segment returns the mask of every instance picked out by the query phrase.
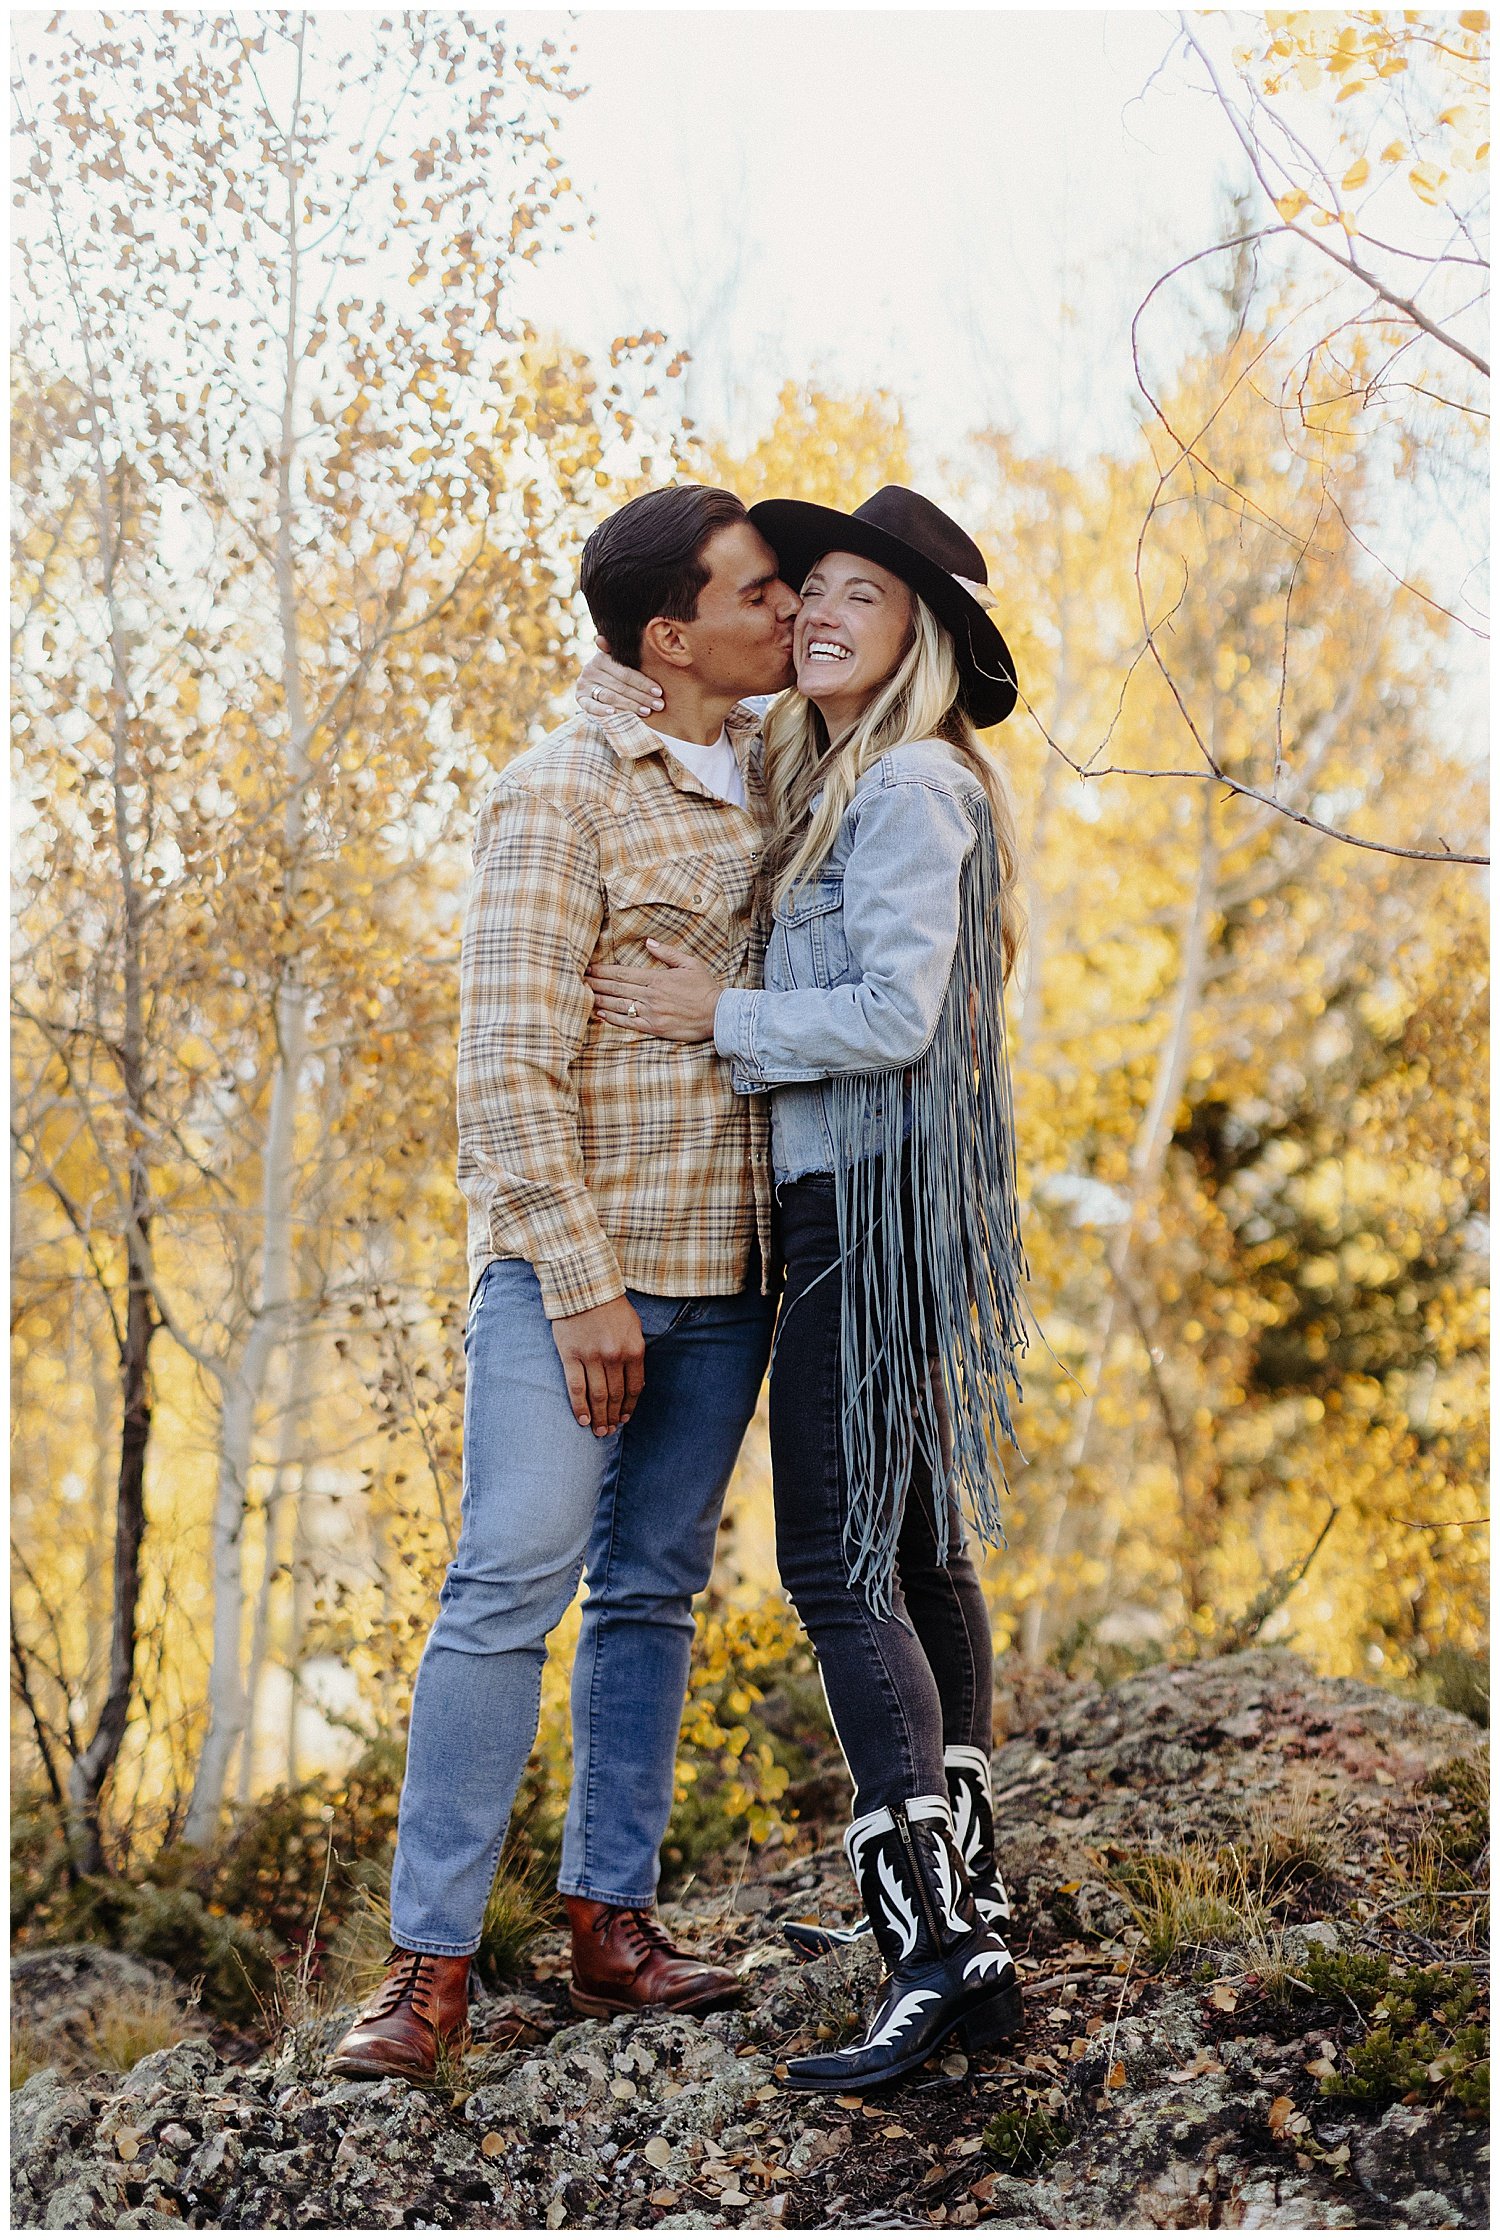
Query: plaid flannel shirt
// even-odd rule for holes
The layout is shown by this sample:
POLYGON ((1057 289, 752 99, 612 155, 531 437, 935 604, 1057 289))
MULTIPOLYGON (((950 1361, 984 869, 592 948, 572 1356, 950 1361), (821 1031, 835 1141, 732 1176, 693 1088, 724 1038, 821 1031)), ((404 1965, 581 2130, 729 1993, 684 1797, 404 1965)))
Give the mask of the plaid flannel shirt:
POLYGON ((744 809, 716 797, 636 718, 602 724, 579 716, 507 767, 479 807, 463 936, 457 1088, 460 1186, 469 1202, 470 1287, 491 1258, 523 1258, 535 1268, 549 1318, 586 1311, 633 1289, 664 1296, 729 1295, 747 1283, 758 1244, 762 1284, 771 1265, 767 1098, 737 1093, 712 1041, 690 1046, 636 1035, 598 1019, 583 977, 593 962, 650 965, 648 935, 695 953, 728 985, 759 986, 765 939, 754 919, 755 874, 764 839, 764 798, 755 715, 735 710, 728 730, 747 782, 744 809))

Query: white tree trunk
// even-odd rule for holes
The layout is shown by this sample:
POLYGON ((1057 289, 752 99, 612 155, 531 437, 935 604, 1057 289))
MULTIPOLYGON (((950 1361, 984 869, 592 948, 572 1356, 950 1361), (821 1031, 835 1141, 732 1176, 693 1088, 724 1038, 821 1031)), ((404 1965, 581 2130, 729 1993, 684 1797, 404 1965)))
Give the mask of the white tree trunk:
MULTIPOLYGON (((184 1828, 187 1841, 207 1844, 216 1832, 230 1767, 245 1726, 243 1523, 257 1418, 275 1355, 295 1318, 293 1237, 297 1189, 296 1140, 301 1084, 309 1038, 310 1002, 295 955, 283 975, 275 1005, 276 1050, 262 1172, 261 1267, 258 1295, 241 1361, 221 1413, 221 1448, 213 1527, 213 1640, 208 1729, 184 1828)), ((275 565, 281 640, 282 687, 287 726, 287 801, 284 820, 288 902, 294 901, 304 840, 310 745, 301 663, 299 596, 295 570, 295 498, 296 418, 300 355, 300 242, 298 209, 304 16, 300 22, 291 120, 282 145, 287 196, 287 286, 280 438, 277 454, 275 565)))
POLYGON ((246 1683, 245 1720, 236 1786, 240 1803, 248 1802, 253 1788, 257 1713, 269 1643, 271 1603, 285 1535, 284 1519, 289 1509, 295 1509, 301 1490, 303 1446, 305 1442, 316 1348, 312 1333, 304 1326, 287 1349, 288 1372, 274 1480, 266 1496, 264 1534, 260 1579, 254 1606, 246 1683))

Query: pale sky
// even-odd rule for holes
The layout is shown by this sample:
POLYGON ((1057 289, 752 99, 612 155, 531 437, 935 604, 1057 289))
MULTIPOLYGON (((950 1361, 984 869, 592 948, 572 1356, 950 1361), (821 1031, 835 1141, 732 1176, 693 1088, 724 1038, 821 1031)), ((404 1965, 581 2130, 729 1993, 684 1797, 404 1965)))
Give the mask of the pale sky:
POLYGON ((510 16, 517 29, 574 41, 586 95, 566 112, 562 153, 595 218, 594 238, 543 261, 525 288, 532 313, 584 342, 655 325, 695 351, 692 409, 753 432, 783 379, 820 373, 843 388, 888 387, 904 400, 920 437, 940 455, 989 420, 1086 448, 1102 431, 1118 441, 1128 428, 1130 315, 1153 280, 1177 257, 1211 240, 1230 166, 1227 127, 1173 66, 1166 91, 1146 90, 1171 41, 1174 17, 1157 10, 595 10, 510 16))
MULTIPOLYGON (((1249 176, 1226 119, 1173 47, 1176 13, 1158 9, 632 9, 603 6, 567 13, 510 13, 515 30, 576 47, 575 80, 589 90, 565 111, 559 150, 594 219, 592 238, 576 238, 521 277, 516 298, 532 318, 590 349, 651 326, 694 353, 685 406, 702 422, 749 443, 766 427, 781 383, 815 377, 847 393, 885 387, 903 403, 915 438, 914 477, 939 498, 970 433, 992 424, 1080 463, 1102 448, 1128 448, 1141 403, 1131 360, 1131 318, 1156 280, 1226 231, 1228 198, 1249 176)), ((1476 620, 1483 613, 1483 501, 1393 479, 1381 544, 1397 569, 1421 569, 1476 620)), ((1145 330, 1147 363, 1158 378, 1196 341, 1195 300, 1225 273, 1211 262, 1158 297, 1145 330)), ((1480 741, 1487 647, 1473 639, 1454 645, 1454 729, 1480 741)), ((1261 18, 1223 9, 1195 20, 1224 60, 1261 18)), ((1302 269, 1310 301, 1330 289, 1329 268, 1308 251, 1302 269)), ((1320 92, 1297 123, 1318 138, 1334 128, 1320 92)), ((1396 224, 1410 240, 1418 205, 1405 196, 1396 224)), ((1267 258, 1266 281, 1285 266, 1281 248, 1267 258)))
MULTIPOLYGON (((588 90, 564 108, 557 150, 594 222, 530 267, 514 267, 513 310, 600 358, 612 337, 657 327, 694 358, 686 383, 662 400, 744 445, 766 429, 782 382, 814 379, 849 394, 885 388, 904 406, 914 439, 913 478, 941 501, 970 435, 989 425, 1080 464, 1102 448, 1127 449, 1141 403, 1130 357, 1130 319, 1158 278, 1224 234, 1229 194, 1247 174, 1227 120, 1174 48, 1174 11, 1120 8, 637 9, 604 5, 573 11, 504 11, 519 38, 576 49, 572 81, 588 90)), ((1428 476, 1389 485, 1382 554, 1402 574, 1422 567, 1440 599, 1482 613, 1485 528, 1479 489, 1428 476)), ((1161 378, 1198 340, 1194 304, 1224 269, 1211 262, 1163 292, 1146 327, 1148 365, 1161 378)), ((1222 58, 1261 21, 1254 14, 1216 10, 1194 21, 1222 58)), ((1398 238, 1414 242, 1421 206, 1393 179, 1398 238)), ((1296 124, 1315 138, 1338 131, 1321 89, 1296 124)), ((1328 292, 1331 268, 1303 251, 1307 300, 1328 292)), ((1453 656, 1477 692, 1485 649, 1474 643, 1453 656)), ((14 17, 23 40, 45 38, 43 16, 14 17)), ((383 12, 357 8, 318 11, 336 22, 383 12)), ((1267 251, 1265 281, 1272 284, 1288 252, 1267 251)))

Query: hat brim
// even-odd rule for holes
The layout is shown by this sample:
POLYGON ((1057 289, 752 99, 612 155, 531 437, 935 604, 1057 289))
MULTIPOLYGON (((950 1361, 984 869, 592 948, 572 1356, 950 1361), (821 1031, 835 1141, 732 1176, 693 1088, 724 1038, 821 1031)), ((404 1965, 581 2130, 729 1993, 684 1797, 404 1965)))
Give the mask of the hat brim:
POLYGON ((1004 721, 1016 707, 1017 685, 1012 657, 1000 631, 983 608, 951 574, 898 536, 838 510, 796 500, 765 500, 749 508, 749 519, 775 551, 781 576, 797 591, 817 561, 830 551, 848 551, 877 563, 909 584, 952 636, 959 668, 963 708, 977 727, 986 728, 1004 721))

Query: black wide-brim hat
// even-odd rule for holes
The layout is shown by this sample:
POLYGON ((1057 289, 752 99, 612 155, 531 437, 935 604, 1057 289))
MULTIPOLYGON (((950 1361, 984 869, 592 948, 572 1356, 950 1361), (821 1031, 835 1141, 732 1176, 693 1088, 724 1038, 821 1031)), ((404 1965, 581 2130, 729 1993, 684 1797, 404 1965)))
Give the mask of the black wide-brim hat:
POLYGON ((781 577, 797 590, 818 560, 831 551, 847 551, 873 561, 901 579, 922 599, 953 638, 960 673, 962 705, 973 723, 982 729, 1007 719, 1017 702, 1017 685, 1012 658, 998 627, 967 585, 987 591, 987 565, 977 545, 943 511, 916 492, 894 485, 883 488, 851 514, 798 500, 766 500, 749 508, 749 519, 776 552, 781 577))

